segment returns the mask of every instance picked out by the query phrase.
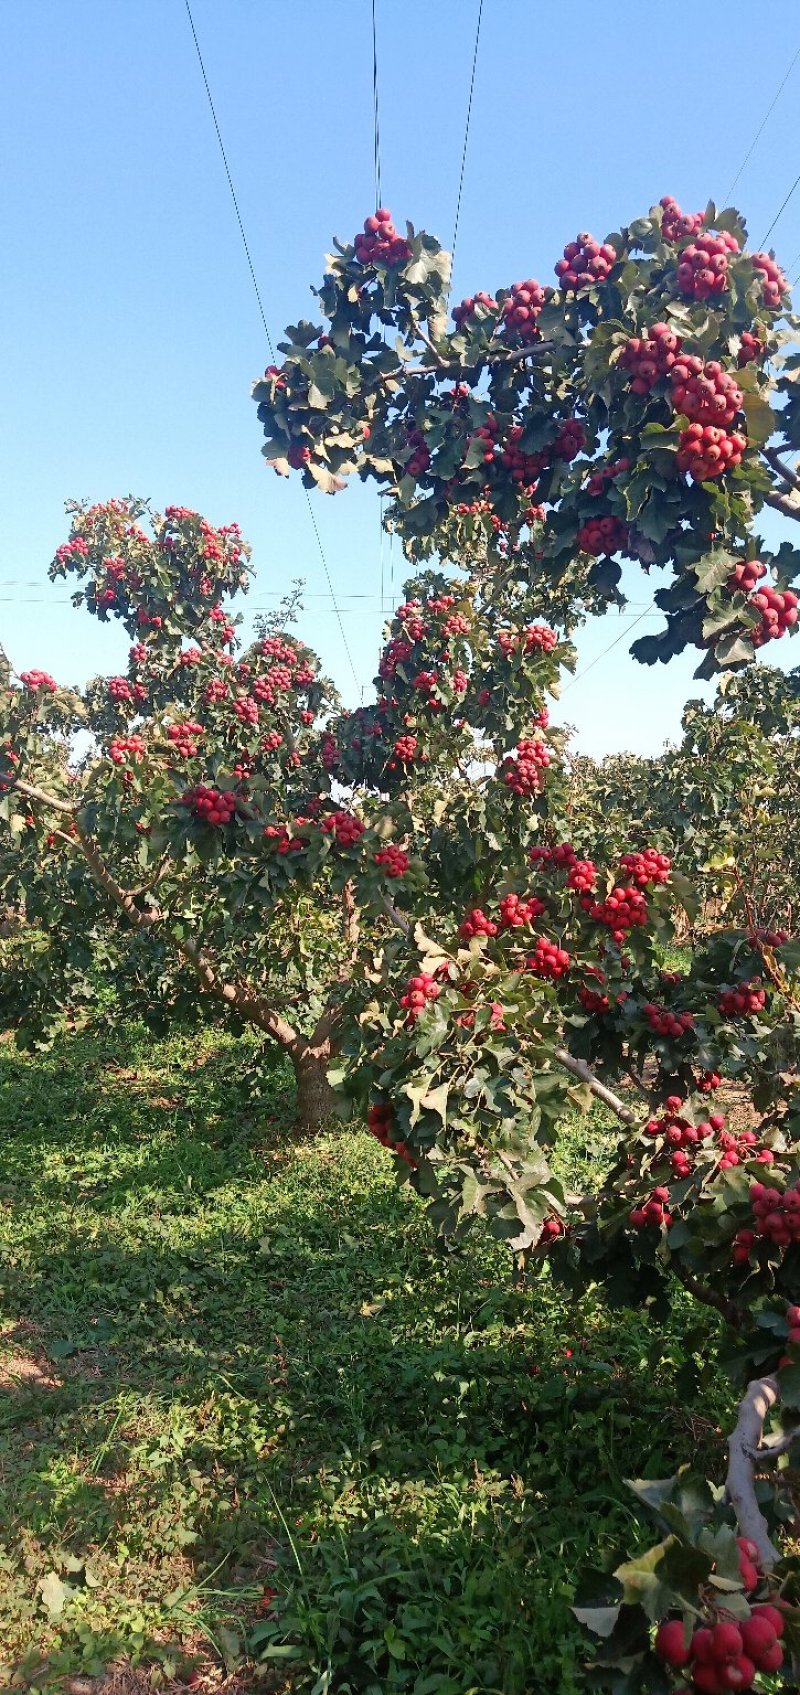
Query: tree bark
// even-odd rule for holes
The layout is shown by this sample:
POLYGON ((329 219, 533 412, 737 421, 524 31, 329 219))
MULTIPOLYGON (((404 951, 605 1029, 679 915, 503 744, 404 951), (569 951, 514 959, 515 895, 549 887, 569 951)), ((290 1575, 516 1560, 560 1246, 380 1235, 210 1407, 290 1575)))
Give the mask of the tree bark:
POLYGON ((296 1127, 302 1134, 313 1135, 321 1132, 334 1111, 334 1094, 327 1078, 327 1067, 331 1057, 331 1043, 329 1037, 320 1042, 298 1043, 291 1053, 296 1083, 296 1127))

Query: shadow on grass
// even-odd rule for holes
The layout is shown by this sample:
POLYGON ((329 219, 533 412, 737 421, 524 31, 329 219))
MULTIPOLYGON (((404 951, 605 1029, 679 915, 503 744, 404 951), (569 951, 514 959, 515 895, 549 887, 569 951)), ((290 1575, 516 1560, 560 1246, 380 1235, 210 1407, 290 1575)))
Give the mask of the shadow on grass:
MULTIPOLYGON (((12 1638, 74 1655, 154 1652, 158 1636, 202 1634, 212 1646, 228 1628, 243 1640, 242 1605, 266 1650, 274 1636, 271 1613, 256 1625, 258 1585, 277 1588, 277 1645, 300 1667, 336 1665, 332 1690, 369 1666, 374 1687, 391 1689, 397 1667, 420 1664, 430 1691, 479 1687, 525 1692, 538 1664, 567 1692, 581 1645, 569 1613, 570 1584, 582 1559, 621 1543, 632 1524, 622 1477, 647 1466, 655 1476, 690 1454, 697 1435, 672 1422, 669 1376, 642 1396, 642 1361, 655 1351, 646 1319, 572 1306, 545 1279, 526 1291, 509 1287, 507 1258, 478 1236, 456 1260, 435 1254, 419 1202, 394 1183, 385 1154, 352 1127, 303 1145, 255 1117, 237 1083, 237 1051, 231 1043, 204 1054, 182 1040, 150 1053, 138 1034, 129 1047, 96 1040, 34 1062, 4 1061, 0 1113, 7 1308, 59 1369, 62 1387, 10 1396, 0 1414, 3 1514, 10 1528, 12 1638), (96 1583, 73 1596, 57 1629, 43 1619, 35 1584, 50 1569, 65 1573, 64 1554, 88 1561, 96 1583)), ((659 1358, 680 1357, 679 1325, 654 1343, 659 1358)), ((278 1119, 290 1096, 279 1071, 270 1087, 278 1119)))

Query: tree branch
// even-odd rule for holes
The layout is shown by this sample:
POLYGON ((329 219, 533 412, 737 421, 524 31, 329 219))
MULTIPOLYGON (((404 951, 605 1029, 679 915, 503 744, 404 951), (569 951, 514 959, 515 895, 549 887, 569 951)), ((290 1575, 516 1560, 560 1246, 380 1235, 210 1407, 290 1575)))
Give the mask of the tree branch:
POLYGON ((775 490, 771 490, 764 495, 765 502, 780 512, 785 516, 795 520, 800 520, 800 501, 796 501, 793 495, 775 490))
POLYGON ((800 493, 800 475, 783 460, 777 449, 771 448, 763 448, 762 455, 788 486, 800 493))
POLYGON ((404 935, 411 935, 411 925, 403 915, 399 913, 388 895, 389 894, 383 894, 381 903, 385 911, 392 922, 404 935))
POLYGON ((561 1066, 589 1087, 592 1093, 615 1113, 624 1124, 633 1126, 639 1122, 637 1115, 610 1089, 597 1078, 586 1062, 573 1056, 564 1047, 556 1047, 553 1051, 556 1059, 561 1066))
POLYGON ((768 1572, 778 1560, 779 1554, 769 1537, 766 1521, 758 1504, 755 1493, 753 1453, 758 1451, 762 1443, 764 1422, 770 1410, 780 1400, 780 1389, 776 1376, 751 1381, 739 1406, 737 1423, 728 1441, 729 1461, 726 1482, 727 1496, 733 1507, 741 1535, 756 1543, 762 1568, 768 1572))
POLYGON ((693 1297, 702 1303, 715 1309, 733 1328, 740 1328, 742 1323, 742 1314, 737 1306, 710 1286, 686 1271, 673 1260, 670 1265, 670 1269, 681 1284, 693 1297))
POLYGON ((74 815, 76 810, 76 803, 67 801, 52 795, 35 785, 30 784, 19 778, 5 777, 1 780, 4 789, 14 789, 21 794, 30 799, 55 810, 74 815))

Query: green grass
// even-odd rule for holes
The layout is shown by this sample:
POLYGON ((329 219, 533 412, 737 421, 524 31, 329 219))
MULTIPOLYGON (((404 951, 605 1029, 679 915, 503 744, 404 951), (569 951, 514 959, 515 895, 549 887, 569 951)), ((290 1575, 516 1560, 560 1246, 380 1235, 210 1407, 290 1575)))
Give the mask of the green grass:
MULTIPOLYGON (((279 1068, 256 1115, 239 1082, 243 1044, 208 1034, 155 1043, 137 1028, 125 1037, 71 1036, 42 1059, 0 1053, 0 1253, 3 1311, 0 1372, 26 1358, 52 1374, 55 1386, 23 1378, 0 1403, 0 1686, 41 1690, 125 1656, 168 1677, 210 1661, 250 1665, 254 1689, 406 1691, 419 1695, 578 1690, 587 1645, 569 1610, 582 1566, 613 1563, 640 1536, 623 1479, 635 1473, 662 1475, 695 1453, 702 1406, 675 1411, 675 1382, 697 1314, 681 1305, 668 1333, 654 1333, 646 1315, 610 1313, 592 1296, 575 1305, 544 1276, 514 1288, 505 1256, 479 1233, 458 1257, 435 1253, 422 1208, 369 1135, 349 1126, 302 1145, 289 1136, 290 1089, 279 1068)), ((564 1159, 578 1181, 600 1165, 610 1150, 609 1130, 590 1118, 572 1126, 564 1159)), ((725 1390, 712 1388, 711 1418, 725 1410, 725 1390)))

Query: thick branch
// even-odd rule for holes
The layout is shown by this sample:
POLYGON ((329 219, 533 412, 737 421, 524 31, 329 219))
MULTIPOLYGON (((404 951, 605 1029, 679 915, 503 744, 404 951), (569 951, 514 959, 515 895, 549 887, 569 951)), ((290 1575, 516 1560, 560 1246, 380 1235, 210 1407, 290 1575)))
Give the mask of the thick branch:
POLYGON ((764 448, 762 452, 763 456, 788 486, 800 493, 800 475, 782 459, 777 449, 764 448))
POLYGON ((561 1066, 589 1087, 592 1093, 615 1113, 623 1123, 631 1126, 638 1123, 638 1117, 617 1095, 597 1078, 586 1062, 573 1056, 564 1048, 558 1047, 553 1050, 555 1058, 561 1066))
POLYGON ((738 1329, 742 1322, 742 1315, 736 1305, 710 1286, 686 1271, 673 1260, 670 1267, 677 1279, 692 1296, 703 1304, 710 1306, 720 1313, 727 1322, 738 1329))
POLYGON ((783 493, 776 490, 771 490, 764 495, 766 503, 779 511, 785 516, 795 520, 800 520, 800 500, 796 500, 793 494, 783 493))
POLYGON ((756 1543, 762 1568, 769 1572, 780 1556, 769 1538, 767 1524, 756 1499, 753 1454, 762 1444, 764 1422, 770 1410, 781 1399, 777 1377, 770 1376, 751 1381, 739 1406, 737 1423, 729 1439, 729 1462, 726 1483, 726 1493, 733 1507, 741 1535, 756 1543))
POLYGON ((55 810, 73 815, 77 809, 74 802, 67 801, 52 795, 36 786, 17 778, 3 777, 3 788, 11 788, 28 798, 55 810))

